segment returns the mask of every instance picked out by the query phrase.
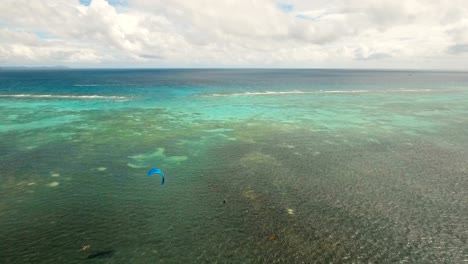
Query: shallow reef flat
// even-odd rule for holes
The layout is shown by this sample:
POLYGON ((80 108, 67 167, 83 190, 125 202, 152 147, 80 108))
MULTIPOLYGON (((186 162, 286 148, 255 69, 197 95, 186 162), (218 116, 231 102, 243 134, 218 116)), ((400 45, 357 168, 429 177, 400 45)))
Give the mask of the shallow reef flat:
POLYGON ((390 263, 462 263, 467 261, 468 221, 468 90, 441 90, 437 87, 418 91, 414 86, 404 90, 394 87, 385 92, 321 92, 314 88, 288 87, 281 83, 277 86, 257 86, 193 87, 177 86, 166 88, 141 85, 127 89, 96 86, 71 86, 72 92, 85 87, 104 97, 30 97, 0 98, 0 238, 0 255, 5 263, 80 263, 84 261, 99 261, 105 263, 170 263, 193 262, 205 263, 224 262, 247 263, 390 263), (166 183, 162 188, 158 178, 145 176, 151 167, 159 167, 166 174, 166 183), (111 96, 125 96, 124 101, 111 96))

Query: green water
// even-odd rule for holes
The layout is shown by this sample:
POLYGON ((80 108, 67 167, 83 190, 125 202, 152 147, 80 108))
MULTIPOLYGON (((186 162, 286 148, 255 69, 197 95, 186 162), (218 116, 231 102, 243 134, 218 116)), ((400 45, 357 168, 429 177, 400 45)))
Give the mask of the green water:
POLYGON ((0 255, 4 263, 181 263, 446 263, 465 263, 468 256, 468 91, 458 90, 430 92, 305 93, 295 94, 213 96, 209 93, 195 93, 152 104, 124 100, 5 98, 1 100, 0 185, 0 255), (147 177, 148 168, 159 166, 166 174, 166 184, 161 187, 159 176, 147 177))

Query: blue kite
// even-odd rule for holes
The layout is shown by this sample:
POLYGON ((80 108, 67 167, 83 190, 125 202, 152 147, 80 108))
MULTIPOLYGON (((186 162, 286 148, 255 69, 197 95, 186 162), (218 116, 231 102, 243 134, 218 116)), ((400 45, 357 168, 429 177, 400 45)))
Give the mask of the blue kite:
POLYGON ((158 168, 154 168, 148 171, 148 176, 151 176, 153 174, 160 174, 162 176, 162 180, 161 185, 164 185, 165 181, 165 176, 163 172, 158 168))

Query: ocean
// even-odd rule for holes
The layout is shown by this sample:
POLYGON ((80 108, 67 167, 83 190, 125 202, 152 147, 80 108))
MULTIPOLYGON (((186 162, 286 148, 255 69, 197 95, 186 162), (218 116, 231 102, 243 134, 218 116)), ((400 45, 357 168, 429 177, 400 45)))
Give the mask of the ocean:
POLYGON ((468 72, 416 71, 240 69, 69 69, 65 70, 0 70, 0 258, 5 263, 234 263, 468 263, 468 72), (160 175, 146 176, 149 169, 159 167, 167 176, 163 186, 160 175))

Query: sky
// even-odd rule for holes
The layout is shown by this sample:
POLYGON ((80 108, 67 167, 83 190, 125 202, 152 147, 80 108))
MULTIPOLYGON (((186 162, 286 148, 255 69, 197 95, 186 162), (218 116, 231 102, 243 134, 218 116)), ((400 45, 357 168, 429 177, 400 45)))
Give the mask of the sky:
POLYGON ((0 66, 56 66, 103 68, 114 67, 137 68, 186 67, 271 68, 324 68, 443 69, 468 70, 468 0, 296 0, 286 1, 264 0, 45 0, 38 1, 24 0, 0 0, 0 66))

